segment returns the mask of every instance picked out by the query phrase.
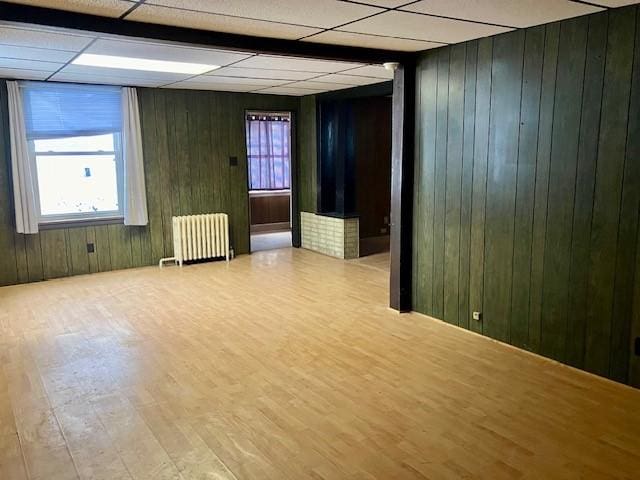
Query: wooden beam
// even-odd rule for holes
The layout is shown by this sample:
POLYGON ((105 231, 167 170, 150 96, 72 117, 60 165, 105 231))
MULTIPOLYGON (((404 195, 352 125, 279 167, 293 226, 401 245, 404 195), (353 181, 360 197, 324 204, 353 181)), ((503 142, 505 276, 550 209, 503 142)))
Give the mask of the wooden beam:
POLYGON ((394 74, 392 104, 392 163, 391 186, 391 240, 390 253, 391 257, 390 276, 390 307, 403 313, 412 310, 411 286, 412 252, 412 225, 413 187, 415 87, 415 63, 406 62, 398 67, 394 74))
POLYGON ((347 46, 333 45, 219 32, 133 21, 129 20, 12 3, 0 1, 0 20, 55 27, 82 30, 92 32, 158 40, 198 46, 205 46, 246 52, 316 58, 320 59, 368 63, 381 63, 391 61, 401 61, 414 55, 404 52, 347 46))

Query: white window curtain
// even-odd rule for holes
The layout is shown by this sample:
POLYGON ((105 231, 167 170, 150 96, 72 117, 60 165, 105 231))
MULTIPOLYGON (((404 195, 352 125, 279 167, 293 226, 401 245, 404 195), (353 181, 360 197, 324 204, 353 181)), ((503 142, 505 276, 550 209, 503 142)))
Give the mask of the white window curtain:
POLYGON ((38 234, 38 224, 39 214, 36 199, 37 180, 35 171, 29 157, 29 150, 27 140, 22 94, 19 83, 15 81, 7 81, 11 153, 15 215, 17 232, 25 234, 38 234))
POLYGON ((143 226, 148 224, 148 219, 145 182, 140 119, 136 88, 122 87, 122 145, 124 169, 124 221, 125 225, 143 226))

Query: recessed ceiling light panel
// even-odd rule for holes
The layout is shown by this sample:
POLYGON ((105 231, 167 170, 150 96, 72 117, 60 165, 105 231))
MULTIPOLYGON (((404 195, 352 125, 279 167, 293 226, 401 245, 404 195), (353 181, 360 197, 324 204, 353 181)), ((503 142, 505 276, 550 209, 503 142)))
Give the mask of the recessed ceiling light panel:
POLYGON ((195 75, 202 74, 220 68, 216 65, 210 65, 149 59, 107 55, 83 53, 73 60, 71 64, 98 67, 146 71, 176 73, 195 75))

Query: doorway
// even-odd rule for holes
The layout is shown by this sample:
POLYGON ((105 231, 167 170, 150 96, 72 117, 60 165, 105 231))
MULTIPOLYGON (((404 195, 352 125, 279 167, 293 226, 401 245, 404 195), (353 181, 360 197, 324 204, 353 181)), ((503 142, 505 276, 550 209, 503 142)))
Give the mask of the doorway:
POLYGON ((249 198, 250 240, 250 252, 284 248, 292 247, 292 201, 291 197, 292 145, 292 112, 274 112, 248 111, 246 116, 247 165, 249 198))

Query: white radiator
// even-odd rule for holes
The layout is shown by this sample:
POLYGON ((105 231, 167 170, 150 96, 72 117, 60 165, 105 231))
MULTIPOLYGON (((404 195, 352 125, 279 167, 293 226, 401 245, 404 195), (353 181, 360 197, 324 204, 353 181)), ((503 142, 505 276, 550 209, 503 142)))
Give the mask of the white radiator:
POLYGON ((229 243, 228 215, 223 213, 193 215, 181 216, 174 216, 172 220, 174 251, 174 257, 160 259, 160 268, 165 261, 176 261, 181 267, 184 261, 223 257, 228 261, 230 252, 229 243))

